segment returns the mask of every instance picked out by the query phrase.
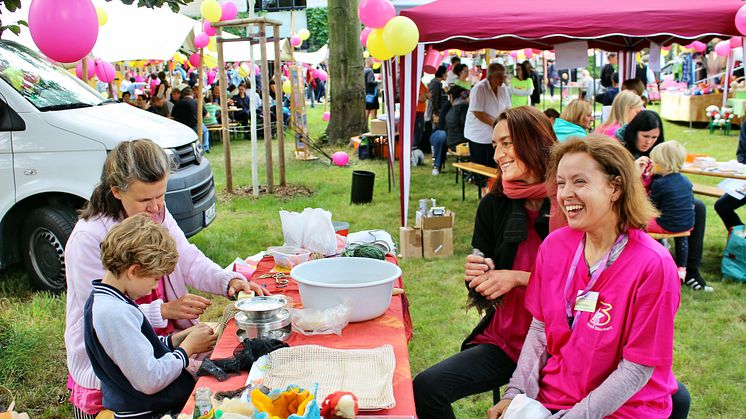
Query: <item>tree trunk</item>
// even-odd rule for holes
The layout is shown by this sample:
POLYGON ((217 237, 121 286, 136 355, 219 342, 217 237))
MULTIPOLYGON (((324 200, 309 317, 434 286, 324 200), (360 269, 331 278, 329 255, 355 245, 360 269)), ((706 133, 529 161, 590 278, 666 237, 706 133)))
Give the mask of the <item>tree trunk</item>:
POLYGON ((352 136, 358 135, 366 130, 365 108, 364 99, 365 95, 364 86, 362 49, 358 39, 361 26, 357 16, 358 0, 329 0, 328 5, 329 40, 329 65, 331 85, 331 104, 329 128, 329 141, 331 145, 346 144, 352 136))

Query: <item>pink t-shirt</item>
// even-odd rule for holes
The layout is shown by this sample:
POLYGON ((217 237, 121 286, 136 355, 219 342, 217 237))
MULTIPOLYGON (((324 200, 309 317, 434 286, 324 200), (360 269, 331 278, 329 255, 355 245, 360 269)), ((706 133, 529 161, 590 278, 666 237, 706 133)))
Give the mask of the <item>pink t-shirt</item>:
POLYGON ((615 134, 615 133, 621 126, 620 124, 616 123, 614 123, 602 129, 600 129, 596 130, 596 133, 600 133, 610 137, 616 139, 615 134))
MULTIPOLYGON (((503 297, 503 305, 497 308, 491 321, 484 331, 475 337, 471 343, 476 344, 492 344, 500 347, 508 357, 517 362, 524 341, 532 318, 531 314, 525 307, 525 300, 526 288, 519 287, 513 289, 503 297)), ((540 211, 527 211, 529 229, 527 239, 519 244, 512 269, 529 272, 533 269, 538 249, 541 244, 541 239, 533 227, 540 211)))
MULTIPOLYGON (((680 285, 675 264, 668 251, 641 230, 630 230, 628 242, 619 257, 601 275, 592 290, 600 293, 595 313, 582 312, 571 331, 566 317, 564 291, 572 259, 584 233, 566 227, 550 234, 541 246, 526 294, 526 307, 536 319, 545 322, 549 358, 541 373, 538 400, 549 409, 569 409, 601 384, 617 367, 622 358, 631 362, 654 367, 653 375, 646 385, 610 417, 619 418, 667 418, 671 411, 671 395, 678 387, 672 371, 674 320, 680 299, 680 285)), ((580 259, 570 290, 573 295, 587 286, 590 277, 587 265, 580 259)))

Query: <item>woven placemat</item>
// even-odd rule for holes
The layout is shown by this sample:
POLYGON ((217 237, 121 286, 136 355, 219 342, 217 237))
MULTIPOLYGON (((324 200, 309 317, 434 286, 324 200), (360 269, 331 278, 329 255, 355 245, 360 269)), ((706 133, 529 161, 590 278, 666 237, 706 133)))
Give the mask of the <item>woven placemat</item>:
POLYGON ((395 368, 395 357, 392 345, 384 345, 369 349, 334 349, 316 345, 302 345, 275 350, 268 355, 268 370, 261 383, 270 388, 285 388, 292 383, 308 389, 313 389, 318 382, 317 400, 322 401, 330 394, 336 391, 349 391, 357 396, 360 409, 389 409, 395 405, 395 401, 392 382, 395 368))

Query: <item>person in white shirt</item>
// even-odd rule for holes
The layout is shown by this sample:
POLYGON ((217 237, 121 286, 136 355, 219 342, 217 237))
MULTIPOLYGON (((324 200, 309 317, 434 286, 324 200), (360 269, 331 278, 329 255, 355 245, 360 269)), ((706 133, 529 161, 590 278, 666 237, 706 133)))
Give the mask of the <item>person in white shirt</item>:
POLYGON ((457 65, 461 64, 461 59, 457 56, 451 57, 451 65, 447 73, 446 78, 446 86, 452 85, 458 80, 459 76, 454 71, 457 65))
POLYGON ((464 137, 469 140, 470 161, 492 167, 497 167, 493 157, 494 152, 492 145, 492 133, 497 117, 507 109, 511 107, 511 96, 509 88, 504 84, 505 76, 505 67, 498 63, 491 63, 487 71, 487 78, 479 82, 471 89, 469 106, 464 127, 464 137))

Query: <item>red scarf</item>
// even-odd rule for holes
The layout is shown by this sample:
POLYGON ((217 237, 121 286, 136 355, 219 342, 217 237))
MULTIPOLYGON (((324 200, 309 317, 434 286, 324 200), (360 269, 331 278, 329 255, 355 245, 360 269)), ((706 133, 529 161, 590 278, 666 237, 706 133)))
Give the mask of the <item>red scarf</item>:
POLYGON ((503 193, 510 199, 529 199, 533 200, 546 198, 551 196, 550 203, 549 226, 550 232, 567 225, 567 220, 560 207, 556 197, 556 187, 553 191, 549 191, 544 183, 529 184, 522 181, 510 181, 502 180, 503 193))

